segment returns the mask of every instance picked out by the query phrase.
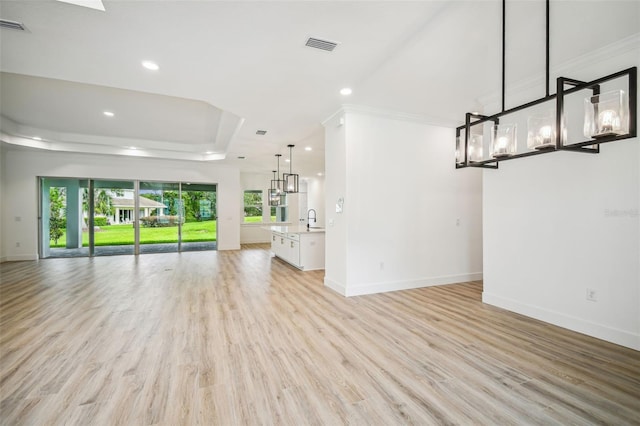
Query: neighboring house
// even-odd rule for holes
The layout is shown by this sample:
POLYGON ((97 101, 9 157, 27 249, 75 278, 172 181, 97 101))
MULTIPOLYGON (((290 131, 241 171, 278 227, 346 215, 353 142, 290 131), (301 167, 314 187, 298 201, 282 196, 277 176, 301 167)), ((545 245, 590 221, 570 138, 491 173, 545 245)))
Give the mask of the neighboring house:
MULTIPOLYGON (((117 197, 111 196, 115 213, 110 218, 110 223, 113 224, 132 223, 134 219, 134 211, 135 207, 134 203, 133 192, 129 193, 125 192, 124 197, 117 197)), ((166 207, 164 204, 144 197, 139 196, 140 217, 145 217, 153 215, 162 215, 163 211, 166 207)))

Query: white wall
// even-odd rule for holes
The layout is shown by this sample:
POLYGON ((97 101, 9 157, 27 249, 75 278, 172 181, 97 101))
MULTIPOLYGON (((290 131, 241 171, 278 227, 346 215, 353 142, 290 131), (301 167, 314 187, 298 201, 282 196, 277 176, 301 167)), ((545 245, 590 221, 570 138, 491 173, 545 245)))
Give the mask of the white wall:
POLYGON ((106 179, 139 179, 165 181, 185 181, 217 184, 218 220, 218 250, 231 250, 240 248, 240 218, 238 208, 242 194, 238 169, 234 167, 216 166, 215 164, 141 158, 46 152, 7 150, 5 153, 4 200, 11 200, 11 214, 3 215, 5 253, 4 260, 30 260, 37 259, 38 227, 38 176, 99 178, 106 179))
MULTIPOLYGON (((499 169, 484 171, 484 302, 635 349, 640 349, 640 147, 638 138, 602 144, 600 154, 594 155, 565 152, 559 152, 501 163, 499 169), (586 300, 587 289, 595 290, 597 301, 586 300)), ((640 63, 640 51, 637 47, 605 60, 592 61, 590 65, 576 68, 575 73, 565 72, 565 76, 586 80, 594 79, 640 63)))
POLYGON ((454 131, 397 115, 384 114, 349 107, 326 122, 326 172, 327 216, 326 285, 347 296, 444 284, 482 278, 481 189, 481 172, 477 170, 456 170, 454 166, 454 131), (344 213, 338 214, 335 210, 336 199, 344 196, 344 213), (345 125, 338 126, 342 117, 345 125))
POLYGON ((325 246, 325 285, 346 296, 347 276, 347 267, 348 263, 347 252, 348 243, 347 236, 349 205, 348 196, 345 211, 341 214, 335 213, 335 204, 338 199, 344 199, 347 194, 346 176, 347 172, 346 143, 346 132, 345 111, 340 111, 324 123, 325 131, 325 212, 324 216, 326 221, 325 246))
POLYGON ((4 160, 4 144, 0 141, 0 262, 5 261, 5 251, 4 247, 5 243, 5 238, 3 238, 3 230, 4 226, 3 217, 5 217, 4 210, 5 203, 4 198, 4 186, 5 180, 4 173, 5 169, 4 160))
MULTIPOLYGON (((325 227, 326 225, 325 202, 325 182, 323 177, 318 177, 316 178, 310 178, 306 179, 307 189, 307 209, 314 209, 317 214, 317 221, 311 224, 312 226, 325 227)), ((306 223, 306 216, 305 218, 305 225, 306 223)))

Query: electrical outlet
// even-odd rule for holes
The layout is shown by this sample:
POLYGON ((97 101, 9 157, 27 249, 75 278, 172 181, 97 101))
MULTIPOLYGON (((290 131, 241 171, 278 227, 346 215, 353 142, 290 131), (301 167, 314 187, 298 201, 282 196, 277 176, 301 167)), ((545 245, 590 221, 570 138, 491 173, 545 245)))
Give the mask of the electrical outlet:
POLYGON ((21 244, 20 242, 16 242, 16 248, 18 248, 22 245, 21 244))
POLYGON ((379 262, 379 264, 380 270, 384 270, 384 262, 380 261, 382 262, 379 262))
POLYGON ((588 288, 586 290, 586 300, 595 302, 596 300, 597 302, 597 295, 596 290, 588 288))

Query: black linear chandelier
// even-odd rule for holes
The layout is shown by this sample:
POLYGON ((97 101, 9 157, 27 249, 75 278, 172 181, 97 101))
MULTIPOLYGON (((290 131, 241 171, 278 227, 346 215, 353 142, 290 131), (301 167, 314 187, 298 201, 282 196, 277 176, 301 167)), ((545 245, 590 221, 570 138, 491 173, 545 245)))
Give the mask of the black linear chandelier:
POLYGON ((286 193, 299 193, 299 174, 292 174, 292 148, 296 145, 288 144, 289 152, 289 164, 290 168, 289 173, 283 173, 284 187, 286 193))
POLYGON ((549 52, 550 48, 549 37, 549 0, 546 0, 546 96, 513 108, 505 109, 505 44, 506 25, 505 10, 506 0, 502 0, 502 111, 489 117, 478 113, 466 113, 465 124, 456 128, 456 168, 476 167, 497 169, 500 161, 565 150, 589 153, 599 153, 600 144, 635 137, 637 133, 637 67, 632 67, 604 77, 588 82, 562 77, 557 78, 557 90, 555 94, 549 94, 550 79, 549 52), (526 125, 527 149, 518 149, 517 136, 526 125), (488 139, 488 151, 485 146, 488 139))

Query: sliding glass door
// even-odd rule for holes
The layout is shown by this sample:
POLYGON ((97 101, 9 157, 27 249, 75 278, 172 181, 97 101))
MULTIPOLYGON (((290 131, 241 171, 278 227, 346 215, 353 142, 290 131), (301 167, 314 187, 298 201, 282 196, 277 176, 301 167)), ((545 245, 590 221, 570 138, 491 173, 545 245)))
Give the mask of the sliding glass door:
POLYGON ((216 185, 210 184, 167 182, 77 179, 69 178, 40 178, 40 217, 40 257, 74 257, 204 250, 215 250, 217 245, 216 185))
POLYGON ((98 256, 135 253, 136 199, 135 185, 133 181, 93 180, 92 184, 93 190, 93 226, 92 231, 93 243, 91 246, 93 255, 98 256))
POLYGON ((156 182, 140 182, 140 253, 175 252, 179 250, 180 230, 183 219, 181 212, 180 183, 156 182))
POLYGON ((212 250, 216 249, 217 239, 216 185, 187 183, 181 185, 181 198, 183 202, 184 222, 182 226, 181 241, 181 251, 212 250))
POLYGON ((89 255, 88 230, 88 179, 62 178, 41 178, 40 183, 40 202, 39 223, 40 249, 41 257, 72 257, 89 255))

